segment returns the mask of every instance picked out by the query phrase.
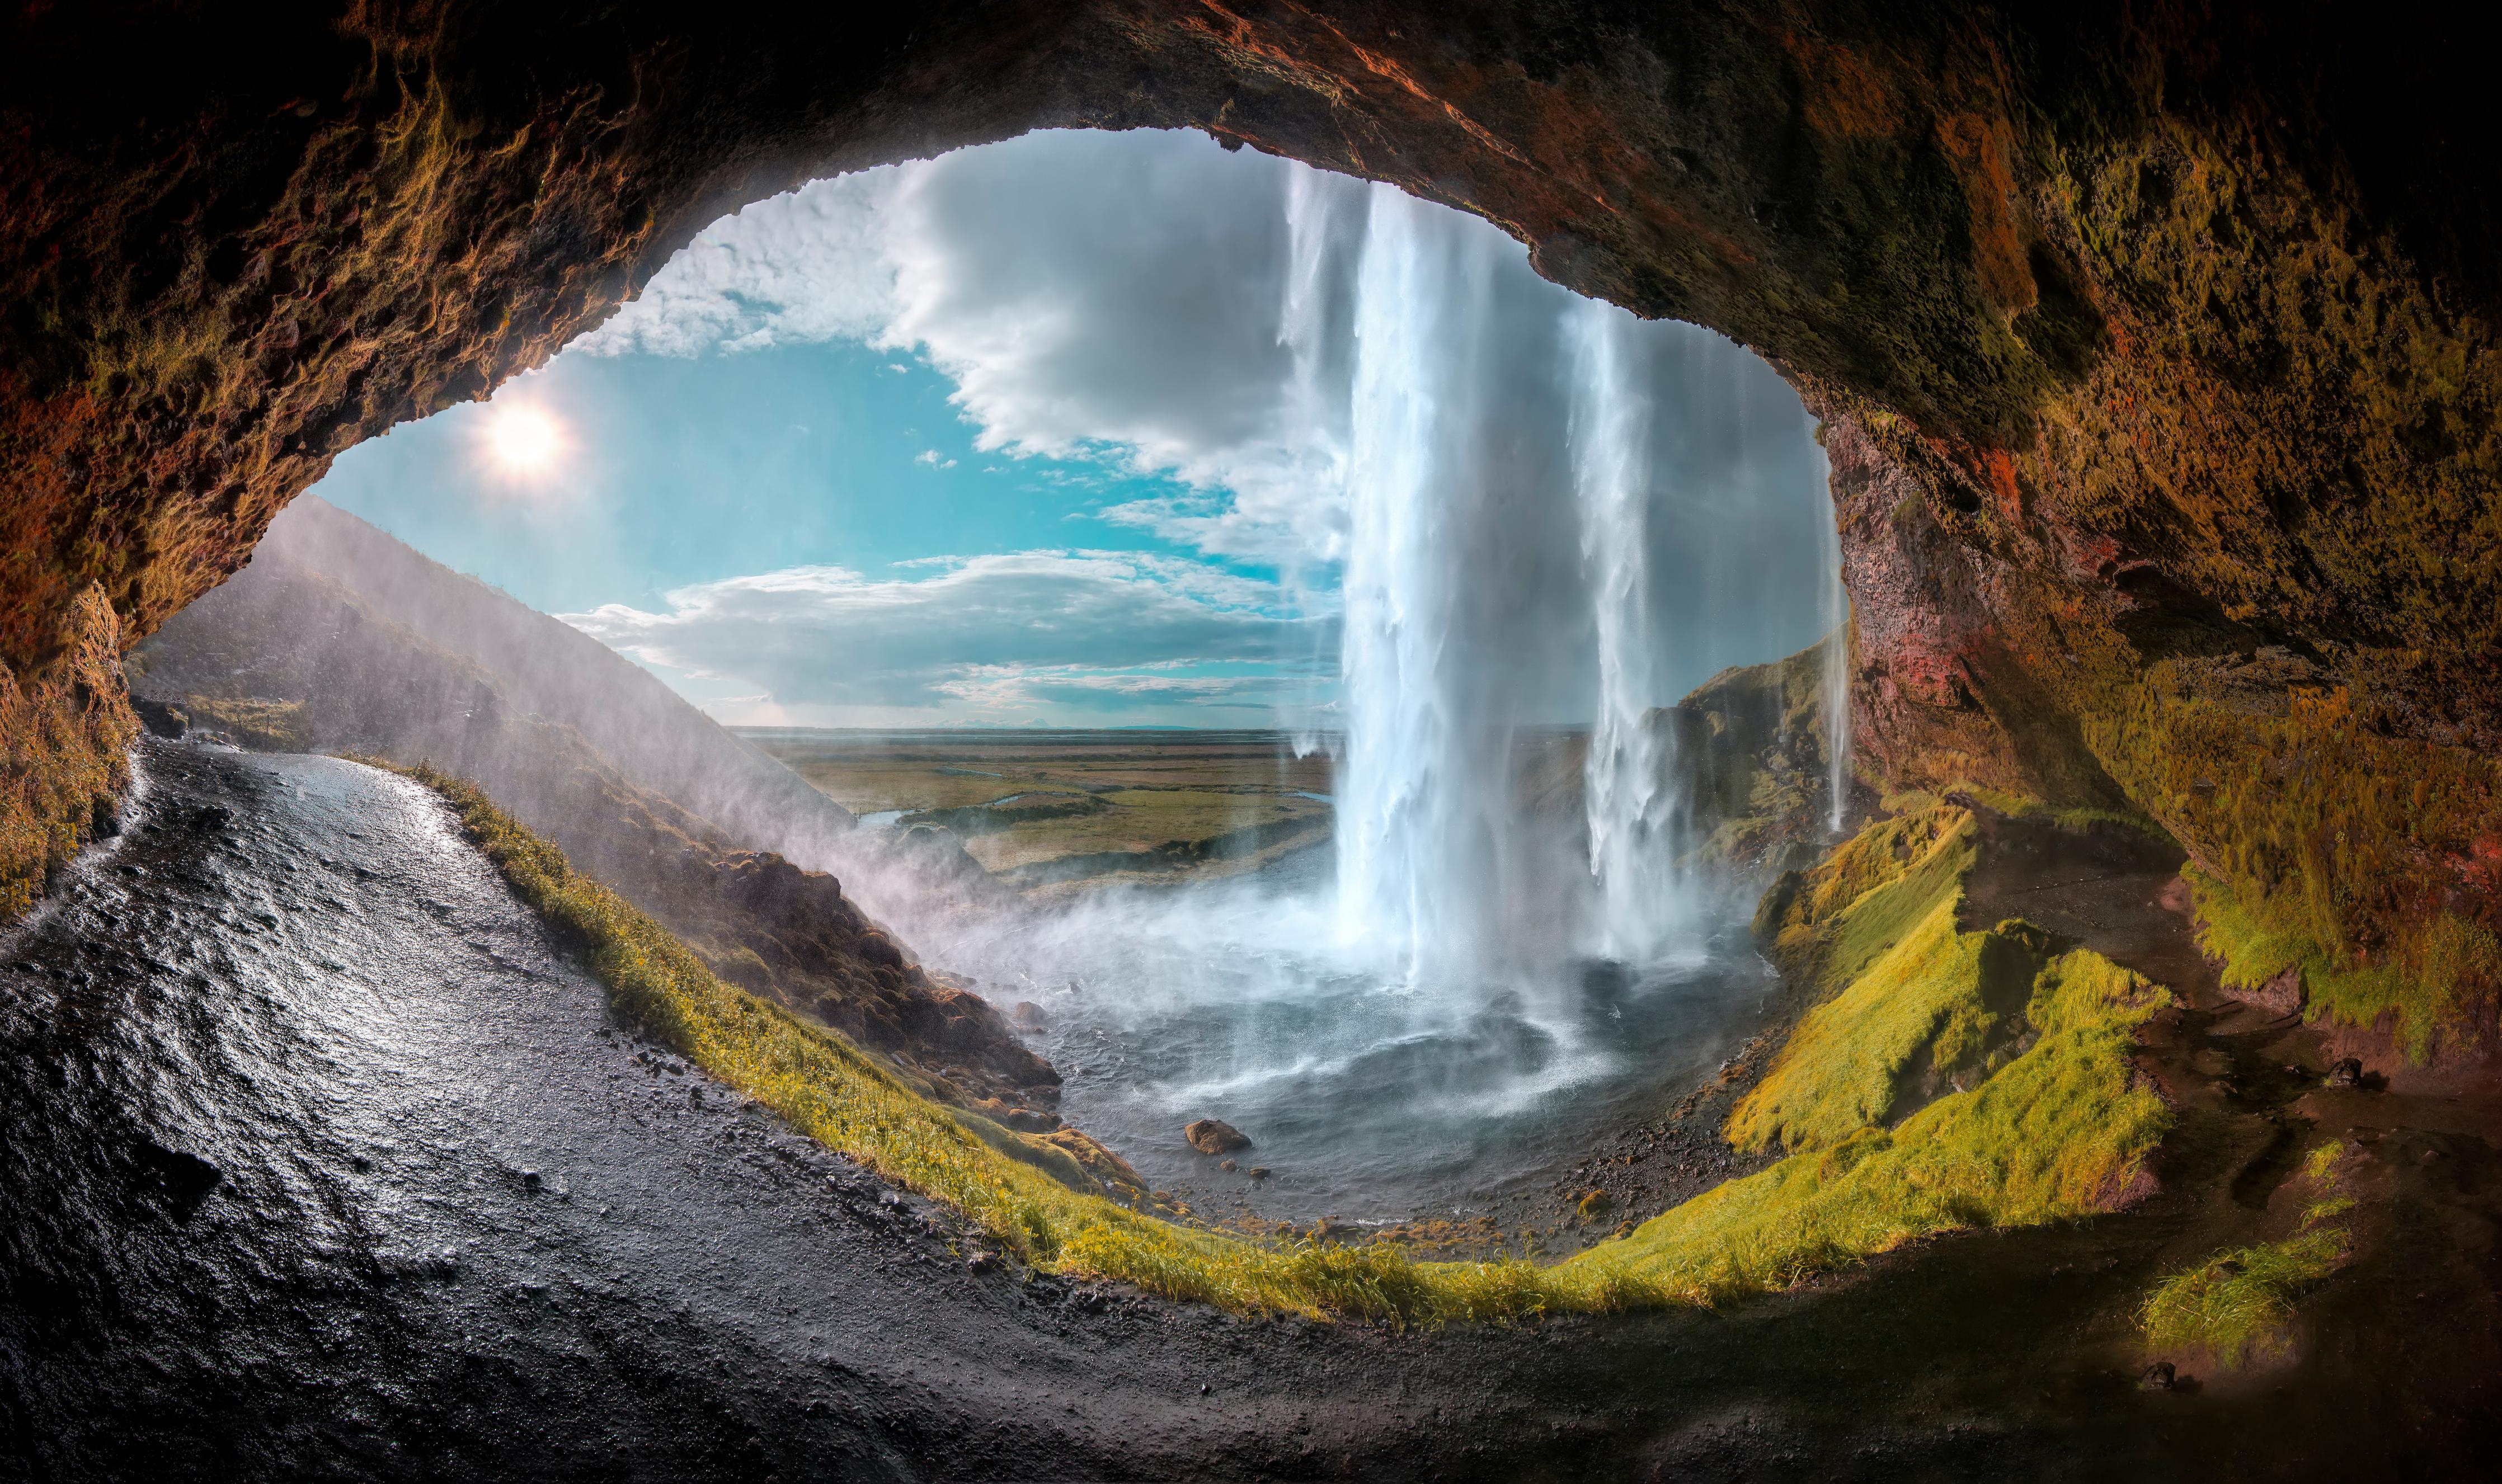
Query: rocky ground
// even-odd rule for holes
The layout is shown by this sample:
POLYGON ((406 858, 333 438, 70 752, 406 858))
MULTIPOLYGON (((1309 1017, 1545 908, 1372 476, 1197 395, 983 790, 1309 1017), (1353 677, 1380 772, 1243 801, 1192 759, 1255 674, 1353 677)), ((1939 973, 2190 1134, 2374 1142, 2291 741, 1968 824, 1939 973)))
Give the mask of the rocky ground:
MULTIPOLYGON (((2493 1205, 2502 1164, 2466 1107, 2427 1093, 2301 1090, 2276 1111, 2371 1139, 2378 1219, 2358 1259, 2309 1310, 2301 1353, 2256 1378, 2149 1395, 2123 1320, 2130 1296, 2266 1196, 2276 1136, 2231 1095, 2192 1090, 2167 1192, 2131 1215, 2057 1230, 1960 1237, 1717 1314, 1668 1312, 1402 1335, 1340 1325, 1251 1322, 1017 1270, 990 1260, 943 1214, 891 1191, 637 1041, 423 790, 355 764, 150 741, 120 834, 83 857, 0 958, 0 1477, 687 1478, 2273 1478, 2350 1471, 2474 1478, 2496 1423, 2493 1205)), ((2255 1047, 2277 1060, 2286 1031, 2183 1020, 2175 1028, 2189 1060, 2255 1047)))

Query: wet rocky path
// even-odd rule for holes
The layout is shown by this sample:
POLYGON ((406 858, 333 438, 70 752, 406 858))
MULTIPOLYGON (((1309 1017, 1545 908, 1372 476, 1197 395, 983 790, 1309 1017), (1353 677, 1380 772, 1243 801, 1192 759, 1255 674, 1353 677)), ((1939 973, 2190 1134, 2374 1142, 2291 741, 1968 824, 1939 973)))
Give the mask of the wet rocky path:
MULTIPOLYGON (((1234 1322, 1207 1310, 966 1265, 953 1225, 635 1041, 426 792, 355 764, 149 742, 121 835, 81 859, 38 916, 0 941, 0 1478, 1705 1478, 2298 1477, 2377 1415, 2368 1403, 2326 1425, 2314 1398, 2143 1398, 2129 1385, 2112 1318, 2179 1219, 2156 1212, 2067 1231, 1955 1241, 1719 1315, 1676 1313, 1400 1336, 1347 1326, 1234 1322)), ((2436 1462, 2468 1417, 2416 1437, 2436 1462)))

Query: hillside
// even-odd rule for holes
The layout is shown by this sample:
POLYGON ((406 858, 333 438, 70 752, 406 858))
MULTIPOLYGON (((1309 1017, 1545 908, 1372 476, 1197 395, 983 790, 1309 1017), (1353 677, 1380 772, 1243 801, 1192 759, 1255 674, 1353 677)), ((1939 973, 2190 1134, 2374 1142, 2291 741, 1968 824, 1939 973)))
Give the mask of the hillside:
POLYGON ((945 837, 860 831, 852 815, 781 763, 717 724, 655 677, 597 641, 483 583, 441 565, 355 516, 309 494, 289 505, 255 551, 250 572, 282 565, 325 575, 352 590, 365 610, 475 663, 535 715, 569 725, 633 781, 711 822, 741 842, 844 877, 851 896, 890 924, 933 901, 991 900, 997 894, 987 875, 945 837))
POLYGON ((1060 1079, 980 996, 934 979, 851 899, 838 878, 755 845, 761 838, 829 855, 828 837, 855 829, 848 814, 592 640, 430 562, 345 514, 308 500, 309 519, 283 523, 244 573, 181 615, 131 658, 133 693, 160 726, 170 713, 261 750, 358 755, 432 764, 470 779, 693 946, 719 974, 832 1026, 924 1077, 941 1097, 1026 1126, 1051 1127, 1060 1079), (682 802, 681 790, 742 824, 682 802))

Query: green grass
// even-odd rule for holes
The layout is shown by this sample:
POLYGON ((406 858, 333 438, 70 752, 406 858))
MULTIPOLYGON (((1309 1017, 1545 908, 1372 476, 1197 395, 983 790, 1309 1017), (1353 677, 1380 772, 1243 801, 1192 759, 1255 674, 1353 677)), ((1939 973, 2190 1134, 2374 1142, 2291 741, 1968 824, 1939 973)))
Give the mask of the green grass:
POLYGON ((1915 812, 1871 826, 1795 886, 1781 928, 1793 964, 1835 990, 1806 1015, 1771 1069, 1733 1113, 1727 1136, 1741 1149, 1783 1144, 1796 1151, 1768 1170, 1719 1188, 1639 1228, 1621 1247, 1594 1249, 1574 1262, 1617 1266, 1625 1276, 1714 1298, 1785 1285, 1809 1272, 1857 1261, 1922 1236, 1957 1228, 2023 1226, 2080 1217, 2108 1207, 2130 1184, 2172 1124, 2160 1097, 2134 1085, 2129 1060, 2137 1028, 2171 999, 2167 992, 2086 949, 2052 956, 2049 935, 2020 921, 1967 934, 1954 924, 1976 855, 1969 813, 1930 799, 1915 812), (1907 1074, 1925 1056, 1929 1064, 1979 1085, 1940 1097, 1888 1130, 1907 1074))
POLYGON ((2120 713, 2088 723, 2086 734, 2137 798, 2194 853, 2199 915, 2207 949, 2226 961, 2229 982, 2251 984, 2299 965, 2313 1019, 2361 1027, 2385 1026, 2412 1060, 2426 1060, 2446 1045, 2476 1047, 2502 994, 2502 940, 2475 912, 2502 884, 2502 768, 2473 750, 2407 741, 2375 703, 2341 687, 2273 686, 2219 670, 2214 662, 2175 658, 2151 665, 2120 713))
POLYGON ((2335 1169, 2346 1148, 2334 1140, 2311 1152, 2300 1177, 2313 1187, 2314 1198, 2306 1204, 2294 1234, 2278 1241, 2218 1252, 2199 1265, 2162 1280, 2147 1295, 2138 1321, 2148 1342, 2157 1349, 2203 1348, 2227 1369, 2282 1353, 2298 1301, 2341 1265, 2349 1252, 2350 1230, 2329 1224, 2352 1208, 2353 1201, 2340 1191, 2335 1169))
POLYGON ((2162 828, 2147 816, 2130 810, 2085 806, 2055 806, 2033 797, 1961 779, 1928 790, 1903 792, 1885 796, 1883 806, 1899 815, 1942 804, 1947 795, 1960 794, 1997 813, 2013 818, 2048 823, 2065 831, 2079 833, 2116 828, 2161 837, 2162 828))
POLYGON ((2221 979, 2227 989, 2255 989, 2287 970, 2300 970, 2306 994, 2305 1019, 2368 1028, 2385 1021, 2408 1059, 2420 1063, 2431 1056, 2438 1037, 2469 1023, 2475 1006, 2490 998, 2495 964, 2502 961, 2492 930, 2448 912, 2434 914, 2423 923, 2393 962, 2343 963, 2281 911, 2251 910, 2248 896, 2192 865, 2181 872, 2192 888, 2202 949, 2224 964, 2221 979))
POLYGON ((685 946, 500 811, 476 788, 423 767, 405 771, 443 795, 520 896, 578 949, 620 1014, 712 1076, 748 1094, 805 1134, 860 1160, 889 1181, 954 1207, 1003 1248, 1041 1270, 1130 1282, 1167 1298, 1203 1300, 1244 1314, 1286 1313, 1404 1326, 1518 1319, 1546 1311, 1601 1311, 1668 1304, 1707 1304, 1772 1288, 1952 1226, 2015 1225, 2085 1214, 2152 1146, 2164 1125, 2159 1101, 2125 1090, 2128 1032, 2144 1012, 2143 983, 2077 954, 2036 982, 2032 1014, 2051 1030, 1974 1091, 1941 1099, 1891 1132, 1872 1129, 1715 1191, 1563 1263, 1414 1261, 1390 1243, 1270 1242, 1172 1224, 1078 1190, 1031 1139, 954 1114, 915 1093, 846 1040, 720 980, 685 946))
POLYGON ((1812 870, 1775 886, 1779 911, 1758 921, 1758 931, 1784 971, 1813 986, 1821 996, 1837 992, 1917 927, 1944 894, 1958 885, 1976 858, 1975 829, 1970 814, 1954 806, 1932 803, 1916 811, 1873 823, 1837 848, 1812 870))
POLYGON ((1939 1068, 1952 1068, 1968 1058, 1977 1059, 2001 1020, 1981 992, 1986 935, 1955 930, 1958 893, 1951 894, 1836 996, 1807 1013, 1764 1078, 1735 1109, 1727 1130, 1732 1144, 1752 1152, 1776 1141, 1795 1149, 1835 1145, 1867 1126, 1887 1123, 1900 1094, 1899 1080, 1914 1059, 1926 1051, 1939 1068))
POLYGON ((1964 809, 1933 803, 1915 813, 1874 824, 1840 848, 1798 888, 1775 951, 1793 972, 1805 973, 1828 997, 1809 1010, 1764 1078, 1735 1109, 1727 1131, 1734 1145, 1751 1151, 1778 1142, 1797 1149, 1837 1145, 1863 1128, 1891 1122, 1908 1075, 1919 1062, 1967 1082, 1999 1060, 2048 944, 2045 933, 2014 922, 1988 932, 1967 934, 1956 928, 1964 879, 1975 861, 1974 822, 1964 809))
POLYGON ((1711 1302, 1744 1292, 1782 1288, 1814 1271, 1852 1264, 1922 1236, 1959 1228, 2009 1228, 2079 1218, 2103 1209, 2126 1186, 2171 1125, 2168 1111, 2153 1092, 2131 1088, 2129 1058, 2136 1027, 2168 999, 2163 991, 2081 949, 2060 958, 2039 975, 2026 1013, 2042 1032, 2039 1041, 1972 1091, 1941 1097, 1891 1130, 1864 1126, 1827 1147, 1803 1151, 1751 1177, 1730 1183, 1646 1223, 1623 1241, 1593 1249, 1567 1263, 1609 1270, 1629 1285, 1664 1287, 1711 1302))

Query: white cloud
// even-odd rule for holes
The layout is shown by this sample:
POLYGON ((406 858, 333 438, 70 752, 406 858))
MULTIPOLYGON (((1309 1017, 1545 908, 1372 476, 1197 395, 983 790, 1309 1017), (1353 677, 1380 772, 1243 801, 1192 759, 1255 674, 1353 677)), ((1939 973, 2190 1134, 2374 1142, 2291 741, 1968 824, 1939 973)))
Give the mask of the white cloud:
MULTIPOLYGON (((1050 132, 811 186, 724 219, 656 276, 642 297, 581 345, 595 352, 692 354, 836 337, 861 340, 946 374, 987 471, 1026 455, 1076 461, 1029 471, 1089 518, 1284 574, 1261 598, 1209 596, 1193 577, 1134 556, 1033 553, 965 559, 926 580, 879 583, 820 568, 673 592, 666 614, 606 608, 580 621, 609 642, 708 672, 748 677, 787 704, 1078 706, 1085 697, 1154 696, 1169 706, 1228 704, 1260 689, 1249 679, 1201 675, 1156 689, 1142 667, 1179 658, 1202 667, 1244 659, 1256 647, 1301 675, 1335 664, 1336 590, 1350 538, 1346 489, 1360 459, 1385 489, 1408 478, 1435 490, 1435 539, 1467 574, 1438 644, 1437 669, 1541 716, 1572 714, 1589 691, 1590 607, 1571 453, 1585 390, 1565 325, 1576 307, 1490 224, 1193 134, 1050 132), (1152 498, 1102 495, 1114 471, 1168 473, 1183 488, 1152 498), (1391 423, 1404 406, 1435 427, 1408 437, 1391 423)), ((1796 650, 1822 631, 1814 595, 1830 584, 1820 464, 1795 395, 1745 351, 1691 326, 1642 325, 1625 335, 1626 374, 1642 388, 1648 583, 1660 633, 1653 693, 1665 701, 1720 667, 1796 650)), ((919 462, 953 466, 934 447, 919 462)))
POLYGON ((880 338, 896 311, 895 268, 883 246, 885 205, 898 186, 904 167, 886 167, 822 182, 751 205, 709 227, 656 274, 637 297, 567 349, 592 354, 645 354, 689 356, 716 350, 734 352, 787 343, 880 338))
POLYGON ((839 567, 801 567, 680 589, 668 593, 665 613, 616 605, 563 617, 577 627, 645 661, 705 683, 761 691, 778 707, 939 708, 996 713, 1045 704, 1082 710, 1130 709, 1142 700, 1186 706, 1259 705, 1312 691, 1311 658, 1334 646, 1329 620, 1300 617, 1274 585, 1184 558, 1125 553, 1042 551, 930 560, 936 575, 877 581, 839 567))
POLYGON ((1335 452, 1298 388, 1299 363, 1281 323, 1290 292, 1290 198, 1297 189, 1360 193, 1361 183, 1319 177, 1255 152, 1225 152, 1198 134, 1041 132, 987 148, 826 181, 750 206, 707 229, 608 322, 574 344, 587 354, 701 354, 840 337, 920 354, 958 384, 957 397, 983 452, 1101 459, 1126 471, 1168 473, 1202 492, 1184 502, 1133 502, 1110 513, 1116 521, 1207 552, 1282 564, 1335 560, 1342 537, 1335 452))

